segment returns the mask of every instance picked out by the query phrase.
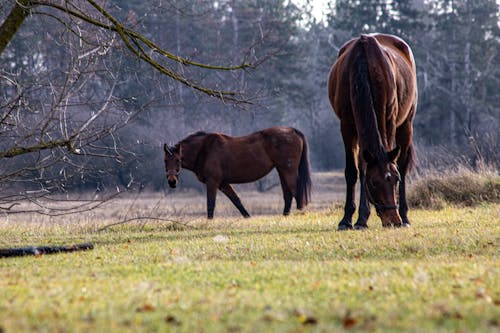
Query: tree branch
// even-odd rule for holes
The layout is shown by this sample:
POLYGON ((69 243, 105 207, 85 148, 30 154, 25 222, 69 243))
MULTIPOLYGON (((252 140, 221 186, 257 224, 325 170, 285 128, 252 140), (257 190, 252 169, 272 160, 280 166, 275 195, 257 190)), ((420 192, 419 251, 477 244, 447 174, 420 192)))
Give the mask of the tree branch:
POLYGON ((20 256, 33 255, 38 256, 44 254, 52 254, 66 252, 84 251, 88 250, 92 250, 94 247, 92 243, 83 243, 81 244, 68 245, 58 246, 32 246, 17 248, 4 248, 0 249, 0 258, 20 256))
POLYGON ((72 142, 69 138, 64 140, 58 140, 54 141, 42 142, 38 144, 27 147, 14 147, 7 150, 3 152, 0 152, 0 158, 11 158, 20 155, 28 153, 37 152, 44 150, 56 148, 61 147, 67 147, 69 151, 74 153, 78 153, 73 146, 72 142))
POLYGON ((171 53, 163 49, 149 39, 135 31, 125 27, 107 11, 93 0, 87 0, 99 13, 112 23, 111 26, 88 16, 60 5, 44 1, 35 1, 28 1, 33 6, 44 6, 53 8, 61 11, 95 26, 118 33, 125 46, 136 56, 150 65, 161 73, 189 87, 213 97, 239 103, 251 104, 251 102, 244 100, 235 97, 235 92, 213 89, 202 86, 186 78, 156 61, 143 50, 139 45, 138 40, 154 52, 179 63, 186 66, 189 65, 212 70, 221 70, 226 71, 239 70, 254 67, 250 64, 245 62, 237 66, 224 66, 204 64, 187 59, 171 53), (131 40, 136 46, 132 46, 131 40))

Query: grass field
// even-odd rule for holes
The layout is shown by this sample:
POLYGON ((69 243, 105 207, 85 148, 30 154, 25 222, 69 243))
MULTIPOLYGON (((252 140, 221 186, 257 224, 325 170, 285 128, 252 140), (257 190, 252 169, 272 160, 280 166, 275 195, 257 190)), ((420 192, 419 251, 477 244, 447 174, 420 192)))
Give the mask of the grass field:
MULTIPOLYGON (((376 215, 372 214, 367 231, 337 232, 336 227, 342 213, 338 192, 313 198, 316 202, 306 213, 295 213, 287 218, 279 216, 283 206, 277 189, 265 194, 244 192, 240 196, 254 218, 241 220, 234 208, 221 196, 216 209, 216 219, 208 222, 204 219, 205 201, 201 194, 172 193, 117 200, 101 210, 67 217, 13 216, 0 218, 0 247, 47 244, 94 243, 95 249, 87 252, 0 259, 0 332, 136 332, 140 331, 211 332, 328 332, 342 331, 399 332, 498 332, 500 327, 500 262, 498 258, 500 239, 500 204, 486 204, 468 208, 446 207, 441 210, 412 210, 409 215, 414 225, 407 229, 383 229, 376 215), (138 219, 99 230, 107 225, 134 218, 138 219)), ((315 194, 331 192, 317 189, 315 194)))

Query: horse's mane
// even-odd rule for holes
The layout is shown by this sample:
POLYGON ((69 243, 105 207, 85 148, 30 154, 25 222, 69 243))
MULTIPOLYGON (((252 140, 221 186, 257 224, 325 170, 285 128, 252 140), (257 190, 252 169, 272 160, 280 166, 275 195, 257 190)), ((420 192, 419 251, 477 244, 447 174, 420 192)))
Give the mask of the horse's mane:
POLYGON ((204 136, 210 133, 208 133, 204 131, 198 131, 189 135, 181 141, 188 141, 196 137, 203 136, 204 136))
POLYGON ((193 139, 201 136, 205 136, 209 134, 211 134, 204 131, 198 131, 196 132, 191 134, 186 137, 175 144, 173 145, 169 144, 165 144, 166 150, 168 150, 168 152, 172 151, 176 151, 178 150, 181 143, 188 143, 193 139))
POLYGON ((175 145, 176 149, 180 144, 181 143, 187 143, 194 139, 199 137, 201 136, 205 136, 210 134, 204 131, 198 131, 196 132, 191 134, 186 137, 180 141, 175 145))

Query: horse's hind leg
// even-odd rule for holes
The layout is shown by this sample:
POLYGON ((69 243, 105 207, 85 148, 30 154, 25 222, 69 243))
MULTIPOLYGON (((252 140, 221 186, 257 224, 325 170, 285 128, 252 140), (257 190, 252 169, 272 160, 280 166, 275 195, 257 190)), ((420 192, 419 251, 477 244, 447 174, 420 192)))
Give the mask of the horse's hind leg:
POLYGON ((238 196, 231 185, 229 184, 222 184, 219 188, 231 201, 237 208, 243 216, 243 217, 247 218, 251 216, 249 214, 246 210, 241 202, 240 198, 238 196))
POLYGON ((296 177, 297 176, 293 177, 291 172, 286 172, 282 170, 278 170, 278 172, 280 179, 282 190, 283 191, 284 205, 283 215, 289 215, 290 213, 292 201, 296 191, 296 177))
POLYGON ((284 204, 285 202, 284 206, 283 215, 286 216, 290 214, 291 206, 292 201, 293 197, 292 193, 290 191, 284 190, 283 192, 284 204))
POLYGON ((363 163, 361 157, 358 158, 359 164, 359 168, 358 166, 359 171, 360 189, 360 197, 358 213, 358 218, 353 228, 359 230, 368 228, 367 221, 370 215, 370 206, 367 197, 366 192, 365 177, 365 173, 366 167, 363 163))
POLYGON ((355 144, 356 138, 355 134, 349 129, 342 128, 342 134, 344 143, 346 164, 345 169, 346 193, 344 211, 344 215, 338 226, 338 230, 343 230, 352 229, 352 217, 356 209, 354 198, 355 187, 358 177, 358 171, 355 160, 355 144))
POLYGON ((216 203, 217 185, 215 182, 209 181, 206 183, 207 195, 207 218, 211 220, 214 216, 215 205, 216 203))

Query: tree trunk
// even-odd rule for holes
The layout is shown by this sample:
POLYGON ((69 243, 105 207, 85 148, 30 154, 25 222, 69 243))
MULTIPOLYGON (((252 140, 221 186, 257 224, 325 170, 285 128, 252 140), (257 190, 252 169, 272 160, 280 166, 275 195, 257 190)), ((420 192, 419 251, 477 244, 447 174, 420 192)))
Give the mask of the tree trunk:
MULTIPOLYGON (((180 133, 184 133, 189 121, 185 114, 185 106, 186 104, 184 99, 185 89, 184 91, 185 85, 175 82, 176 86, 178 87, 177 92, 178 101, 174 101, 174 104, 176 104, 177 114, 180 118, 179 124, 183 127, 178 129, 180 133)), ((176 22, 175 32, 176 34, 176 51, 179 56, 182 50, 181 43, 181 13, 179 9, 176 9, 176 16, 175 14, 176 22)), ((181 74, 184 69, 182 64, 179 63, 177 69, 181 74)))
POLYGON ((456 98, 457 87, 456 80, 456 64, 454 60, 451 64, 451 97, 450 120, 450 142, 451 146, 456 146, 456 119, 455 110, 456 104, 457 104, 455 100, 456 98))
MULTIPOLYGON (((232 57, 232 61, 235 62, 236 60, 236 56, 238 52, 239 38, 239 22, 236 11, 237 5, 236 0, 231 1, 231 17, 233 32, 232 50, 231 51, 232 57)), ((238 134, 238 130, 241 120, 236 117, 231 117, 231 129, 230 131, 232 135, 238 134)), ((242 76, 244 72, 242 72, 235 75, 240 75, 239 80, 235 80, 236 84, 240 86, 240 87, 236 86, 235 89, 236 90, 240 89, 244 78, 242 76)))
MULTIPOLYGON (((456 115, 457 109, 457 98, 458 85, 457 78, 458 58, 457 60, 458 54, 456 48, 452 46, 452 50, 449 61, 450 63, 450 77, 451 81, 450 92, 451 92, 450 96, 451 100, 450 107, 450 145, 455 147, 457 143, 456 137, 457 139, 457 127, 456 115)), ((456 41, 455 30, 452 33, 452 41, 456 41)))
POLYGON ((467 135, 472 135, 471 116, 471 109, 472 85, 473 79, 471 73, 471 61, 470 57, 471 53, 471 24, 473 24, 470 1, 466 1, 467 19, 468 23, 465 36, 466 42, 464 52, 464 70, 463 87, 462 102, 464 109, 464 113, 465 117, 464 120, 466 132, 467 135))
POLYGON ((17 0, 13 8, 10 13, 6 19, 0 27, 0 56, 15 35, 17 31, 23 23, 26 18, 30 15, 30 0, 17 0))

